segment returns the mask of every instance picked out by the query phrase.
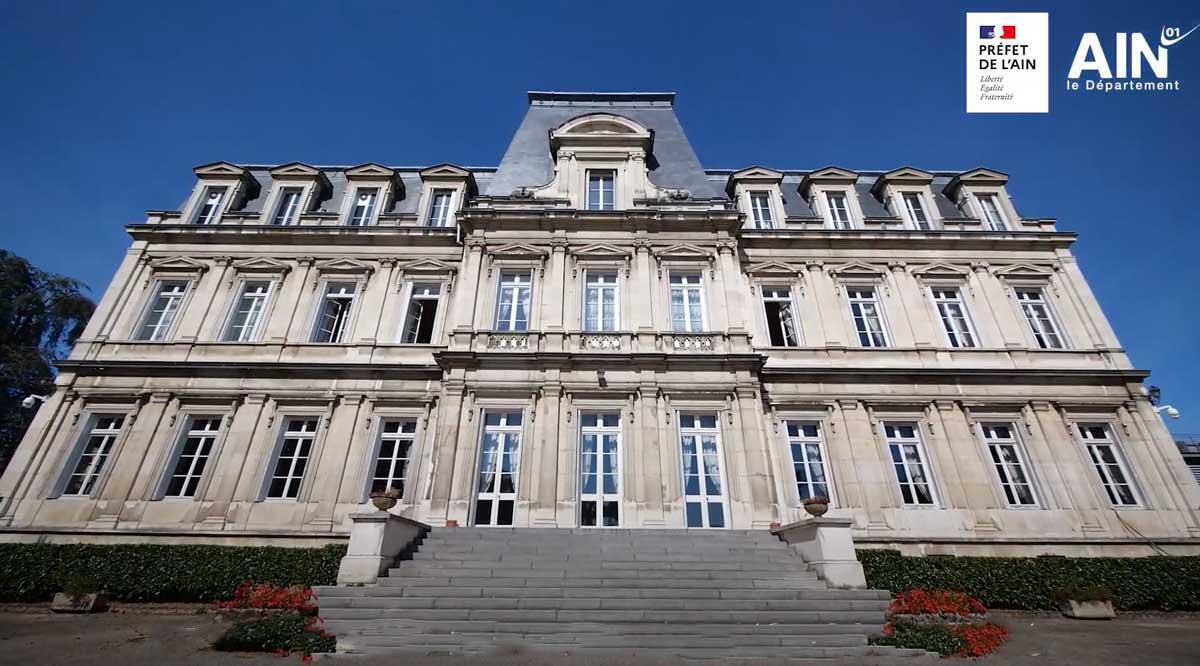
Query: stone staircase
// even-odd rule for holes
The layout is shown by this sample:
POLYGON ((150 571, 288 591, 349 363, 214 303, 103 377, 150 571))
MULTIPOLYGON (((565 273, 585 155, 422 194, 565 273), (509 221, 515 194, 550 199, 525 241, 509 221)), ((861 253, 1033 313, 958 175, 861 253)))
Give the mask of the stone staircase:
POLYGON ((490 654, 503 647, 526 646, 579 655, 630 653, 649 656, 728 660, 737 658, 812 659, 919 656, 924 652, 868 646, 867 637, 881 630, 890 596, 887 591, 829 589, 788 546, 766 531, 604 530, 558 529, 453 528, 432 530, 409 556, 370 587, 317 587, 320 614, 328 630, 337 635, 339 653, 490 654))

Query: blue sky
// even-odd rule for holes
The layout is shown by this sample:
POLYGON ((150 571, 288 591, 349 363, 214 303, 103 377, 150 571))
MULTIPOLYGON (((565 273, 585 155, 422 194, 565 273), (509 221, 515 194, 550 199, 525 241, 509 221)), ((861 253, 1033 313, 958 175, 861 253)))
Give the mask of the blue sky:
POLYGON ((936 170, 984 165, 1011 173, 1010 190, 1024 215, 1059 217, 1060 228, 1081 232, 1075 252, 1126 348, 1185 416, 1169 425, 1177 432, 1200 432, 1200 223, 1197 214, 1200 167, 1200 33, 1170 49, 1170 71, 1184 89, 1170 94, 1083 95, 1064 91, 1066 72, 1082 31, 1099 32, 1107 45, 1116 31, 1156 34, 1164 24, 1188 28, 1200 22, 1200 7, 1193 2, 1028 3, 1024 2, 661 3, 642 1, 625 4, 302 2, 207 3, 9 2, 0 31, 0 155, 0 246, 27 257, 43 268, 80 278, 99 296, 129 242, 122 225, 143 221, 145 209, 176 208, 193 186, 192 166, 210 161, 269 162, 495 165, 523 114, 526 90, 677 90, 678 113, 705 166, 805 168, 834 164, 863 169, 912 165, 936 170), (1009 116, 964 114, 964 11, 1049 11, 1051 32, 1050 114, 1009 116))

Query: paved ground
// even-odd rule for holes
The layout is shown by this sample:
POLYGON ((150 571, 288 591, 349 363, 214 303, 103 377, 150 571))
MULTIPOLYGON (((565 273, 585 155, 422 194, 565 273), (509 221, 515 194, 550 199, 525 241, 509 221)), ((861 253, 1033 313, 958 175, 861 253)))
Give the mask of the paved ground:
MULTIPOLYGON (((282 659, 273 655, 228 654, 210 651, 207 644, 222 632, 222 625, 210 614, 180 614, 178 607, 173 614, 117 613, 88 616, 57 616, 38 609, 26 613, 0 612, 0 664, 139 666, 240 664, 245 665, 298 663, 298 658, 282 659)), ((998 620, 1008 625, 1013 635, 998 653, 978 662, 982 666, 1014 666, 1076 664, 1084 666, 1170 666, 1200 664, 1200 614, 1173 614, 1124 616, 1108 623, 1075 621, 1048 614, 996 614, 998 620)), ((404 666, 536 666, 556 664, 567 666, 669 666, 677 662, 624 657, 604 658, 568 658, 561 655, 509 649, 487 658, 432 657, 403 659, 404 666)), ((926 660, 854 660, 853 664, 929 664, 926 660)), ((402 663, 392 659, 349 659, 354 666, 402 663)))

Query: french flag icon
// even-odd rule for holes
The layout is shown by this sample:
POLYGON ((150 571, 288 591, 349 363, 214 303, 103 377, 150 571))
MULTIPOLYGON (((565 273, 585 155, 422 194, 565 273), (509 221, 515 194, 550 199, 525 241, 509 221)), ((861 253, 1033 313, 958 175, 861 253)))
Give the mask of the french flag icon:
POLYGON ((1001 26, 980 26, 980 39, 1016 39, 1016 26, 1010 25, 1005 25, 1001 26))

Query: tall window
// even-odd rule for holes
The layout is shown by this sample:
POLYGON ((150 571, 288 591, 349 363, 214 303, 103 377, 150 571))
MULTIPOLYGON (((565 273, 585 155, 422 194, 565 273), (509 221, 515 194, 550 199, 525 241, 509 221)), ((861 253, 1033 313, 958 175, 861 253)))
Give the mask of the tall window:
POLYGON ((357 284, 346 282, 332 282, 327 284, 317 317, 312 337, 312 343, 337 343, 344 342, 347 336, 350 318, 356 294, 357 284))
POLYGON ((529 322, 531 293, 531 272, 502 272, 500 277, 495 328, 499 331, 528 331, 529 322))
POLYGON ((580 525, 584 527, 620 527, 620 418, 618 413, 581 414, 580 467, 580 525))
POLYGON ((164 280, 157 283, 141 325, 140 325, 135 339, 146 341, 162 341, 166 339, 177 316, 188 287, 188 282, 181 280, 164 280))
POLYGON ((167 497, 194 497, 212 452, 221 427, 222 416, 189 416, 178 446, 174 465, 167 479, 163 495, 167 497))
POLYGON ((1015 289, 1015 294, 1036 342, 1041 349, 1064 349, 1064 343, 1042 289, 1038 288, 1015 289))
POLYGON ((789 287, 783 286, 771 286, 763 285, 761 290, 770 343, 773 347, 793 347, 799 345, 799 340, 793 307, 793 303, 789 287))
POLYGON ((938 314, 951 347, 962 348, 972 348, 978 345, 963 301, 959 289, 954 287, 933 287, 931 291, 938 314))
POLYGON ((759 229, 769 229, 773 228, 773 219, 770 204, 770 196, 769 192, 758 191, 749 193, 752 217, 754 228, 759 229))
POLYGON ((815 422, 793 421, 786 421, 787 439, 793 464, 794 475, 798 496, 801 501, 815 497, 831 498, 820 426, 815 422))
POLYGON ((599 272, 587 271, 585 279, 583 325, 584 331, 617 331, 619 324, 618 310, 619 306, 619 294, 618 277, 615 272, 599 272))
POLYGON ((288 187, 283 189, 281 192, 273 221, 273 225, 289 225, 294 224, 300 210, 300 204, 303 188, 288 187))
POLYGON ((902 199, 907 216, 915 229, 920 230, 932 230, 932 225, 924 205, 923 196, 918 192, 903 192, 902 199))
POLYGON ((904 504, 918 506, 932 506, 936 504, 935 493, 926 461, 919 430, 916 424, 911 422, 893 423, 884 423, 886 439, 904 504))
POLYGON ((1078 424, 1077 427, 1084 445, 1104 488, 1110 502, 1115 506, 1135 506, 1139 504, 1127 466, 1111 428, 1108 424, 1078 424))
POLYGON ((475 513, 475 525, 513 526, 514 519, 518 474, 522 416, 521 411, 507 412, 489 412, 485 413, 475 513))
POLYGON ((434 189, 432 195, 428 225, 429 227, 445 227, 449 226, 452 209, 452 204, 454 191, 449 189, 434 189))
POLYGON ((384 419, 381 424, 376 457, 369 492, 385 491, 391 488, 398 490, 403 498, 408 469, 414 444, 417 424, 415 419, 384 419))
POLYGON ((377 202, 378 194, 378 189, 372 188, 360 188, 355 191, 355 196, 348 221, 349 226, 363 226, 367 225, 371 222, 377 202))
POLYGON ((78 447, 78 453, 74 460, 61 495, 72 496, 88 496, 96 489, 96 484, 103 471, 115 445, 125 418, 119 415, 96 415, 91 418, 89 427, 78 447))
POLYGON ((859 342, 862 347, 886 347, 888 344, 880 307, 874 287, 847 287, 846 291, 859 342))
POLYGON ((279 447, 268 482, 266 499, 295 499, 299 493, 318 428, 319 418, 313 417, 293 417, 286 420, 279 447))
POLYGON ((196 224, 212 224, 218 221, 227 188, 225 187, 210 186, 206 187, 201 197, 201 201, 194 222, 196 224))
POLYGON ((273 288, 273 281, 248 281, 243 283, 236 300, 223 337, 225 342, 250 342, 258 339, 269 299, 273 288))
POLYGON ((586 207, 589 210, 615 210, 615 186, 616 170, 587 170, 587 182, 588 180, 586 207))
POLYGON ((670 288, 670 304, 673 330, 677 332, 701 332, 705 330, 702 277, 700 273, 671 273, 669 278, 670 288))
POLYGON ((846 194, 843 192, 826 192, 825 194, 830 224, 834 229, 845 230, 851 229, 853 225, 852 219, 848 205, 846 194))
POLYGON ((687 527, 725 528, 725 494, 723 490, 722 460, 717 416, 713 414, 679 414, 679 425, 685 499, 685 514, 687 527))
POLYGON ((412 290, 405 319, 401 342, 405 344, 426 344, 431 343, 440 299, 440 284, 434 283, 417 283, 412 285, 412 290))
POLYGON ((1007 502, 1011 506, 1037 506, 1037 501, 1032 482, 1027 471, 1028 467, 1024 458, 1022 449, 1012 423, 984 423, 980 426, 989 456, 994 466, 1007 502))
POLYGON ((1004 231, 1008 229, 1007 223, 1001 209, 998 196, 992 193, 982 194, 976 196, 983 214, 984 221, 989 229, 995 231, 1004 231))

